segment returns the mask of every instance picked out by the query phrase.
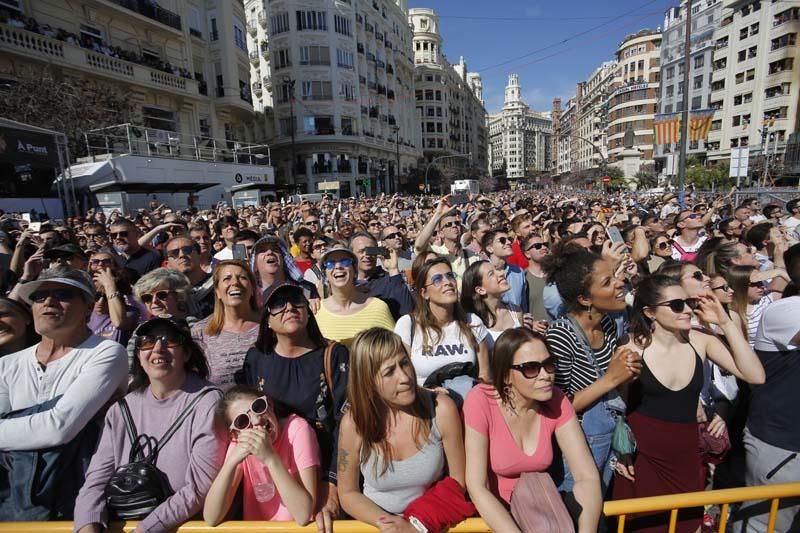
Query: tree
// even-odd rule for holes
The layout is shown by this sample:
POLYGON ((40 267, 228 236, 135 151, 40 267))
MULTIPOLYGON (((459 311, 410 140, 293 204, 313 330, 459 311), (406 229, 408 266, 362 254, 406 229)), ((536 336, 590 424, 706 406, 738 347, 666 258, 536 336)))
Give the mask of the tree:
POLYGON ((727 162, 723 163, 718 163, 708 168, 697 162, 687 158, 686 177, 685 182, 687 186, 692 185, 698 189, 708 190, 713 189, 728 188, 734 184, 735 178, 729 177, 729 165, 727 162))
POLYGON ((28 68, 19 73, 16 81, 0 89, 0 116, 24 123, 61 132, 66 135, 72 160, 87 154, 83 133, 93 129, 135 121, 132 100, 128 94, 115 85, 77 79, 65 79, 56 77, 49 66, 40 69, 28 68))
POLYGON ((485 175, 479 178, 479 185, 481 192, 487 193, 490 192, 494 192, 497 188, 498 184, 498 180, 493 176, 489 175, 485 175))
POLYGON ((649 172, 644 170, 640 170, 635 176, 638 190, 644 190, 656 187, 658 182, 658 178, 655 172, 649 172))

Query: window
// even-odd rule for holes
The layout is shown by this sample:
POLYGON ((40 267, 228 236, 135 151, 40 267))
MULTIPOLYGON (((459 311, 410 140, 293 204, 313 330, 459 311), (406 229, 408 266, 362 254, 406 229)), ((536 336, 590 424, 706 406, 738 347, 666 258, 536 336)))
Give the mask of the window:
POLYGON ((741 62, 746 60, 746 50, 740 50, 738 53, 738 62, 741 62))
POLYGON ((354 56, 353 52, 347 50, 337 49, 337 65, 343 68, 354 69, 354 56))
POLYGON ((796 42, 796 33, 790 33, 777 38, 771 40, 771 51, 772 51, 788 46, 794 46, 796 42))
POLYGON ((666 70, 666 79, 669 80, 673 79, 674 77, 675 71, 674 67, 668 67, 666 70))
POLYGON ((234 21, 233 31, 234 35, 234 42, 236 47, 246 52, 247 51, 247 47, 244 29, 244 25, 239 21, 234 21))
POLYGON ((706 56, 702 55, 700 56, 696 56, 694 59, 694 67, 695 69, 702 68, 704 65, 704 61, 705 57, 706 56))
POLYGON ((672 85, 666 87, 666 96, 668 97, 672 97, 674 94, 674 86, 672 85))
POLYGON ((757 53, 757 46, 753 46, 747 49, 748 56, 747 54, 748 59, 751 59, 756 57, 757 53))
POLYGON ((155 107, 143 106, 141 109, 143 121, 143 125, 148 128, 171 131, 177 131, 176 122, 177 120, 174 112, 155 107))
POLYGON ((742 104, 742 95, 736 95, 733 100, 734 106, 737 106, 742 104))
POLYGON ((757 22, 750 26, 750 35, 753 36, 758 34, 759 32, 759 23, 757 22))
POLYGON ((698 97, 693 97, 691 103, 691 109, 693 110, 700 109, 702 106, 702 96, 696 96, 698 97))
POLYGON ((303 81, 301 85, 301 94, 303 100, 332 100, 332 86, 330 81, 303 81))
POLYGON ((701 74, 700 76, 696 76, 694 77, 693 86, 694 89, 699 89, 703 87, 703 77, 701 74))
POLYGON ((326 46, 300 46, 300 54, 299 63, 302 65, 330 65, 330 48, 326 46))
POLYGON ((320 31, 327 31, 326 12, 322 11, 301 11, 296 11, 297 27, 297 31, 311 30, 320 31))
POLYGON ((280 49, 273 52, 273 59, 272 64, 274 69, 276 70, 289 67, 291 66, 290 54, 290 50, 288 49, 280 49))
POLYGON ((335 133, 333 123, 333 117, 329 116, 304 116, 303 121, 304 133, 311 135, 330 135, 335 133))
POLYGON ((754 79, 755 75, 755 69, 750 69, 746 71, 746 77, 745 81, 751 81, 754 79))
POLYGON ((291 85, 286 83, 280 83, 275 86, 276 92, 276 98, 279 103, 284 103, 289 102, 292 96, 291 91, 291 85))
POLYGON ((274 35, 290 31, 289 22, 289 16, 288 12, 282 12, 284 13, 279 13, 270 17, 270 34, 274 35))
POLYGON ((347 18, 340 15, 334 15, 334 23, 335 31, 338 33, 349 36, 352 36, 352 31, 351 20, 347 18))
POLYGON ((668 104, 670 105, 665 105, 664 110, 663 112, 666 114, 672 113, 672 104, 668 104))
POLYGON ((742 71, 741 73, 737 73, 735 77, 735 82, 736 84, 740 84, 744 82, 744 74, 742 71))
POLYGON ((340 121, 341 125, 341 131, 342 135, 352 136, 357 134, 358 131, 356 119, 355 118, 343 116, 340 121))

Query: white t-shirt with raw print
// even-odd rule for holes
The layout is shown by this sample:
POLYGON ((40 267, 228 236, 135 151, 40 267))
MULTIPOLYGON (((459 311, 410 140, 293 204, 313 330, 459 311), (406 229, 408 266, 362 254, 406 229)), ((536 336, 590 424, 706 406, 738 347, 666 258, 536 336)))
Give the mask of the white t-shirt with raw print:
MULTIPOLYGON (((432 332, 428 342, 434 344, 426 350, 423 347, 424 339, 420 326, 416 325, 412 344, 411 325, 411 315, 405 315, 398 320, 394 330, 401 338, 405 344, 411 346, 411 360, 416 372, 418 384, 423 385, 428 376, 440 368, 450 363, 471 362, 477 365, 477 355, 468 339, 464 339, 455 320, 443 328, 441 338, 437 338, 435 332, 432 332)), ((467 319, 471 327, 477 343, 481 343, 488 334, 488 330, 477 315, 467 313, 467 319)))

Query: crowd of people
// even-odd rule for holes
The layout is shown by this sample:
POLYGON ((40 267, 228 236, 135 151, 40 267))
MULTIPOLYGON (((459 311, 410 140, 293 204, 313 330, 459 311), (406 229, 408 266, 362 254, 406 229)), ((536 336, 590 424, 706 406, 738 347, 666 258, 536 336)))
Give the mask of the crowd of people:
MULTIPOLYGON (((228 519, 315 522, 320 533, 333 531, 336 518, 351 517, 388 532, 442 531, 470 516, 481 516, 494 531, 605 531, 614 526, 602 514, 603 501, 800 480, 800 393, 800 243, 800 199, 762 206, 752 197, 733 204, 733 194, 687 198, 683 206, 675 196, 517 191, 471 196, 365 198, 175 211, 162 204, 124 214, 93 209, 72 219, 35 221, 14 212, 0 215, 0 471, 0 520, 72 520, 77 533, 102 532, 112 520, 141 520, 138 531, 167 531, 200 516, 212 527, 228 519)), ((716 507, 681 510, 676 531, 694 532, 726 519, 732 532, 765 532, 770 502, 744 502, 723 517, 716 507)), ((628 531, 666 531, 669 513, 645 513, 628 517, 628 531)), ((800 502, 785 500, 777 513, 775 532, 800 531, 800 502)))

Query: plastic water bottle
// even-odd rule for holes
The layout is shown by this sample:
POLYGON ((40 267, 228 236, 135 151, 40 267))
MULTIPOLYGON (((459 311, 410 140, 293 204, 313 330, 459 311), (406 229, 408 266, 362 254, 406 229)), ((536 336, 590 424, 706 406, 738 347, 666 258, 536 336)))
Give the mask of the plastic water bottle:
POLYGON ((248 457, 250 478, 253 485, 254 493, 257 501, 262 503, 270 501, 275 495, 275 487, 272 479, 266 467, 253 457, 248 457))

